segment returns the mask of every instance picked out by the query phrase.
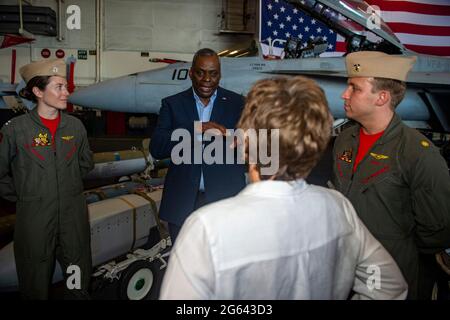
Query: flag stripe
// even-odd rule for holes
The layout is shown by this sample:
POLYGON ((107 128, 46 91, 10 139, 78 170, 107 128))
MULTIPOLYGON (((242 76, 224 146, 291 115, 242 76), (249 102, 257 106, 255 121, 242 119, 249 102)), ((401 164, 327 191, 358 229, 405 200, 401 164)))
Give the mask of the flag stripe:
POLYGON ((396 35, 400 41, 404 44, 421 45, 427 44, 429 46, 450 46, 450 36, 447 37, 443 36, 438 36, 420 35, 414 34, 396 33, 396 35))
POLYGON ((346 48, 347 44, 345 41, 345 38, 340 35, 337 35, 336 41, 336 51, 339 52, 344 53, 346 52, 346 48))
POLYGON ((406 44, 405 47, 415 52, 420 53, 433 55, 442 56, 450 56, 450 47, 435 47, 416 45, 410 45, 406 44))
POLYGON ((422 25, 443 26, 450 26, 450 20, 449 16, 439 16, 419 14, 406 12, 402 12, 382 11, 381 16, 384 21, 388 24, 392 22, 401 23, 406 23, 422 25))
MULTIPOLYGON (((410 2, 426 4, 444 5, 450 5, 450 0, 407 0, 410 2)), ((403 1, 401 0, 394 0, 397 1, 403 1)))
POLYGON ((405 33, 416 34, 429 35, 446 36, 450 36, 450 27, 434 26, 427 26, 405 23, 397 23, 393 22, 388 24, 394 33, 405 33))
POLYGON ((434 15, 450 15, 450 9, 449 2, 445 5, 428 4, 424 3, 418 3, 407 1, 396 1, 374 0, 370 0, 370 5, 377 5, 383 11, 404 11, 421 14, 434 15))
POLYGON ((345 42, 337 41, 336 44, 336 51, 341 52, 346 52, 346 44, 345 42))

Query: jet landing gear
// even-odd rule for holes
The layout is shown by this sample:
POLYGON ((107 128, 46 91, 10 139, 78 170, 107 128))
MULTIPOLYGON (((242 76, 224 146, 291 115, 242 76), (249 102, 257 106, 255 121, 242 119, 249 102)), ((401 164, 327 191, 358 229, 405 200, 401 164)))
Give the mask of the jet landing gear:
POLYGON ((133 263, 122 273, 120 281, 119 295, 121 300, 142 300, 146 299, 151 296, 154 291, 155 291, 154 280, 157 271, 155 266, 151 263, 147 261, 141 260, 133 263))
POLYGON ((172 244, 170 237, 161 240, 149 249, 139 248, 119 259, 111 261, 99 267, 93 275, 93 287, 94 297, 97 296, 101 299, 106 299, 140 300, 157 299, 158 294, 162 279, 162 272, 167 266, 167 262, 172 244))

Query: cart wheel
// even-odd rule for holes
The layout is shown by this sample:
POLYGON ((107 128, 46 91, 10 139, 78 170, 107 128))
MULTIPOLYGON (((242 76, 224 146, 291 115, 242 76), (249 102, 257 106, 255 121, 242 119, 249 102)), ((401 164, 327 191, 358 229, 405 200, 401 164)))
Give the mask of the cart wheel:
POLYGON ((154 288, 154 282, 155 268, 149 261, 140 260, 131 264, 127 269, 122 272, 120 283, 120 298, 124 300, 142 300, 150 296, 154 288))

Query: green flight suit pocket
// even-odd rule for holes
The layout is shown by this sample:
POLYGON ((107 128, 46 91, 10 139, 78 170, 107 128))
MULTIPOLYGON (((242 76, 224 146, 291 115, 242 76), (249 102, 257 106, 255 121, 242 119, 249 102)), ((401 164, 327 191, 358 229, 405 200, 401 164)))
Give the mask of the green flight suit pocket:
POLYGON ((86 256, 90 258, 90 228, 88 215, 88 211, 85 199, 84 194, 80 193, 79 194, 65 197, 65 201, 62 209, 64 213, 60 218, 60 240, 64 259, 68 264, 72 263, 76 263, 81 259, 85 259, 86 256))
POLYGON ((69 182, 67 184, 67 189, 65 193, 69 195, 76 196, 84 191, 83 183, 82 181, 77 149, 76 145, 74 143, 66 145, 67 150, 63 153, 67 155, 64 157, 65 163, 64 167, 65 171, 65 175, 64 180, 69 182))
POLYGON ((363 186, 361 192, 365 201, 364 216, 366 217, 363 220, 375 237, 383 239, 404 239, 411 236, 414 228, 414 220, 411 214, 410 190, 402 181, 400 177, 394 173, 389 173, 378 179, 372 183, 363 186))
POLYGON ((50 146, 34 147, 24 143, 17 146, 17 154, 14 163, 12 163, 12 170, 14 174, 13 180, 15 189, 19 199, 25 195, 39 194, 39 190, 43 190, 47 187, 46 182, 48 178, 47 170, 52 164, 51 159, 49 155, 52 151, 50 146))
POLYGON ((16 210, 16 220, 14 238, 14 243, 16 258, 23 261, 40 262, 49 259, 53 251, 54 245, 54 231, 51 226, 54 225, 53 217, 44 210, 42 203, 42 197, 38 196, 23 196, 17 201, 16 210))

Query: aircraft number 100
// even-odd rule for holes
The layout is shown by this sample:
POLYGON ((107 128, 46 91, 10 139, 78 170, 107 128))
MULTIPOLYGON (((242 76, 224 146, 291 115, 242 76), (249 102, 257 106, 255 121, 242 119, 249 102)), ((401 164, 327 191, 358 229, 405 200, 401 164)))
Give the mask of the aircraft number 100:
POLYGON ((186 80, 188 75, 188 69, 174 69, 172 77, 172 80, 186 80))

